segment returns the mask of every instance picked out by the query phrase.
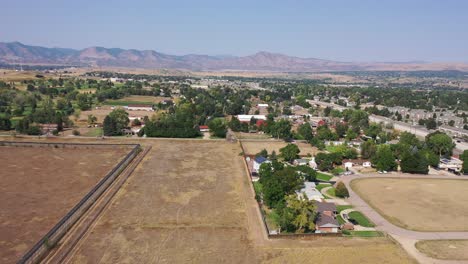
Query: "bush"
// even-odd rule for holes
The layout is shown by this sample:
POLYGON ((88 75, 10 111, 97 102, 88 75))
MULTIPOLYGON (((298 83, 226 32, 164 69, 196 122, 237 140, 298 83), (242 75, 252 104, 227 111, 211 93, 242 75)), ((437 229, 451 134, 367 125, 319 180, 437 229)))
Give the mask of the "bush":
POLYGON ((349 193, 347 188, 343 182, 339 182, 336 187, 335 192, 335 196, 342 198, 345 198, 349 197, 349 193))
POLYGON ((351 235, 351 232, 348 230, 342 230, 342 234, 345 235, 351 235))
POLYGON ((41 135, 42 133, 41 134, 41 129, 37 126, 30 126, 27 130, 27 134, 30 135, 41 135))
POLYGON ((73 135, 75 136, 79 136, 80 134, 81 133, 77 130, 75 128, 72 132, 73 135))

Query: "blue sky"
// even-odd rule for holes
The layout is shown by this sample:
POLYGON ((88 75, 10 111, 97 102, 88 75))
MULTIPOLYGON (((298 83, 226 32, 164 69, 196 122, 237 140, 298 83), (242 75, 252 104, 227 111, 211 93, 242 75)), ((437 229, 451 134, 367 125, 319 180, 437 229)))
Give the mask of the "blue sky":
POLYGON ((248 55, 260 51, 276 52, 303 57, 311 57, 347 61, 459 61, 468 62, 468 1, 460 0, 371 0, 285 1, 261 1, 249 0, 223 1, 205 0, 181 1, 146 1, 142 0, 120 1, 81 0, 77 1, 55 0, 2 0, 0 6, 0 41, 18 41, 28 44, 55 47, 83 48, 93 46, 145 49, 151 49, 171 54, 248 55))

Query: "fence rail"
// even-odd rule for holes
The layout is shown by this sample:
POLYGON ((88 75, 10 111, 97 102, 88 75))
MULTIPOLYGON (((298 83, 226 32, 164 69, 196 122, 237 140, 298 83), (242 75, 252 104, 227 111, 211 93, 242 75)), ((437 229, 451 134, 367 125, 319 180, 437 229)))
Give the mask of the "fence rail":
POLYGON ((131 151, 100 181, 92 189, 45 235, 16 263, 37 263, 43 259, 47 254, 66 233, 80 218, 89 208, 113 182, 126 167, 137 155, 141 151, 141 146, 138 144, 91 144, 69 143, 49 143, 27 142, 21 142, 1 141, 0 146, 10 146, 57 147, 65 147, 69 146, 74 147, 116 147, 129 146, 133 147, 131 151))
POLYGON ((105 148, 126 147, 132 147, 141 146, 138 144, 117 144, 95 143, 68 143, 58 142, 54 143, 50 142, 41 142, 19 141, 0 141, 0 146, 26 147, 45 147, 64 148, 68 147, 79 148, 97 148, 101 147, 105 148))

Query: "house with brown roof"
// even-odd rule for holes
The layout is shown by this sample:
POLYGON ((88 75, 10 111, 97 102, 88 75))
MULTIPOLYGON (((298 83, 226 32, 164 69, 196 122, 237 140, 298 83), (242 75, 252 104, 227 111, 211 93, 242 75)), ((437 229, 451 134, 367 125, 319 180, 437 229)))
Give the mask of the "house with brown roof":
POLYGON ((336 218, 337 211, 335 203, 321 202, 316 203, 318 213, 315 225, 316 225, 316 233, 338 233, 340 230, 340 226, 336 218))

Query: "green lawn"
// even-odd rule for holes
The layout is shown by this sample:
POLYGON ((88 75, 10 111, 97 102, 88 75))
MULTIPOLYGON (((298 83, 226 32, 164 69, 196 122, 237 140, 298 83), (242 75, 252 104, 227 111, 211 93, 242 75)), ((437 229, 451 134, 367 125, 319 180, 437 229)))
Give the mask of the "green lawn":
POLYGON ((340 150, 340 146, 336 145, 338 146, 332 146, 328 145, 330 146, 326 146, 326 150, 332 153, 337 152, 340 150))
POLYGON ((92 129, 83 135, 86 136, 91 137, 95 137, 102 136, 103 134, 102 128, 98 127, 92 129))
POLYGON ((383 235, 383 233, 379 231, 343 231, 343 233, 345 236, 354 237, 382 237, 383 235))
POLYGON ((339 175, 339 174, 344 172, 345 171, 344 169, 340 167, 337 167, 335 168, 330 172, 334 175, 339 175))
POLYGON ((279 223, 279 216, 274 210, 270 210, 268 213, 266 212, 265 211, 266 217, 265 221, 266 220, 268 227, 271 231, 272 228, 274 230, 279 228, 278 221, 279 223))
POLYGON ((337 207, 338 214, 339 213, 344 210, 349 209, 354 207, 351 205, 339 205, 335 206, 337 207))
POLYGON ((335 192, 335 188, 333 187, 329 189, 325 192, 329 195, 329 196, 334 197, 336 196, 335 192))
POLYGON ((339 224, 342 225, 346 223, 346 221, 340 216, 342 215, 337 215, 336 218, 339 224))
POLYGON ((325 181, 329 181, 333 176, 319 172, 317 172, 317 174, 316 179, 319 180, 325 181))
POLYGON ((320 191, 324 188, 329 187, 332 185, 327 183, 325 184, 320 184, 316 185, 316 189, 319 191, 320 191))
POLYGON ((374 227, 375 225, 366 217, 360 212, 356 211, 354 211, 348 214, 349 219, 353 219, 354 220, 360 225, 364 227, 374 227))
POLYGON ((111 100, 107 100, 102 103, 105 105, 110 105, 121 106, 138 105, 153 105, 153 102, 141 101, 123 101, 111 100))
POLYGON ((256 194, 261 194, 262 192, 262 188, 263 188, 262 184, 258 181, 254 182, 253 181, 253 186, 256 194))

